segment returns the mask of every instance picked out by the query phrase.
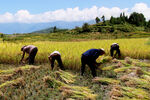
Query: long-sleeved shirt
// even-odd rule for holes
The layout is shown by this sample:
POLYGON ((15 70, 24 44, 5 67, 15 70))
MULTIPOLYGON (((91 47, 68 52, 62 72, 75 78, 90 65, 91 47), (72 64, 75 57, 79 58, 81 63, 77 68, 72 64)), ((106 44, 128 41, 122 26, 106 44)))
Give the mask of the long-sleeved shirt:
POLYGON ((114 43, 111 45, 111 49, 117 50, 118 48, 119 50, 119 44, 118 43, 114 43))
POLYGON ((96 60, 101 54, 101 53, 100 49, 90 49, 88 50, 81 55, 83 55, 89 58, 90 59, 96 60))

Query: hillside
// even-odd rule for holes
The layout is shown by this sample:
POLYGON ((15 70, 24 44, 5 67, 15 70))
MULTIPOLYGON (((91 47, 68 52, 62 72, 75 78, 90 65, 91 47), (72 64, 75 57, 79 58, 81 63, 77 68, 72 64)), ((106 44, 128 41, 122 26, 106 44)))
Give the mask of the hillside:
POLYGON ((49 28, 44 29, 40 30, 34 31, 31 33, 52 33, 54 29, 54 27, 51 27, 49 28))
MULTIPOLYGON (((56 26, 55 33, 54 31, 54 27, 52 27, 36 31, 32 32, 33 33, 19 34, 13 34, 0 36, 2 39, 3 37, 3 41, 14 41, 12 42, 19 41, 76 41, 91 40, 108 39, 126 38, 141 38, 150 37, 150 28, 147 26, 150 24, 148 24, 144 26, 138 26, 134 24, 129 23, 128 21, 124 22, 116 23, 112 24, 111 21, 112 20, 106 20, 105 22, 101 22, 94 24, 84 23, 81 27, 77 26, 73 29, 62 29, 56 26), (49 34, 50 33, 52 34, 49 34)), ((62 23, 61 25, 63 25, 62 23)), ((118 18, 117 19, 118 21, 118 18)))
MULTIPOLYGON (((53 33, 54 31, 54 27, 49 27, 51 28, 48 28, 36 31, 32 32, 33 33, 53 33)), ((69 30, 67 29, 60 29, 56 27, 55 32, 61 32, 69 30)))
MULTIPOLYGON (((1 35, 0 36, 3 41, 17 42, 21 41, 19 42, 24 42, 29 41, 27 42, 44 41, 83 41, 92 40, 109 39, 113 39, 130 38, 149 38, 150 36, 150 32, 139 31, 131 32, 122 32, 117 30, 112 33, 102 32, 88 32, 78 33, 80 32, 76 31, 76 29, 70 30, 60 29, 55 32, 56 33, 51 32, 53 33, 48 32, 54 30, 51 28, 47 28, 49 29, 40 30, 42 31, 37 31, 33 33, 21 34, 1 35), (47 32, 49 33, 44 33, 47 32), (41 33, 38 33, 39 32, 41 33)), ((109 29, 112 27, 108 26, 103 26, 101 27, 100 25, 100 28, 104 29, 106 31, 105 29, 109 29)), ((94 25, 89 26, 94 28, 93 29, 95 29, 94 27, 96 26, 97 29, 97 26, 95 25, 94 25)), ((143 28, 137 27, 137 29, 142 30, 143 30, 143 28)), ((115 26, 113 27, 117 27, 119 26, 115 26)), ((123 27, 122 25, 121 27, 123 27)))

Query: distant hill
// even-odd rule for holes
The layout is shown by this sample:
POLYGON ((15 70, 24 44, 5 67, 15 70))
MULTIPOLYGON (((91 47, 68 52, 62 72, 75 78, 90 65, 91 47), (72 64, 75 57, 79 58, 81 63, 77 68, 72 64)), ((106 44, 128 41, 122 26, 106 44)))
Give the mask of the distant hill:
MULTIPOLYGON (((76 27, 76 26, 80 26, 79 27, 83 25, 84 22, 85 24, 85 21, 72 22, 68 22, 58 21, 57 22, 41 23, 33 23, 29 24, 25 23, 0 23, 0 33, 8 34, 19 33, 29 33, 40 30, 56 26, 57 28, 64 29, 72 29, 76 27)), ((87 23, 91 24, 95 23, 94 21, 90 21, 87 23)))
MULTIPOLYGON (((54 27, 50 27, 50 28, 43 29, 41 30, 31 32, 33 33, 52 33, 54 31, 54 27)), ((62 32, 64 30, 68 30, 66 29, 60 29, 56 27, 56 32, 61 31, 62 32)))
POLYGON ((49 33, 53 32, 54 27, 51 27, 49 28, 44 29, 40 30, 34 31, 31 33, 49 33))

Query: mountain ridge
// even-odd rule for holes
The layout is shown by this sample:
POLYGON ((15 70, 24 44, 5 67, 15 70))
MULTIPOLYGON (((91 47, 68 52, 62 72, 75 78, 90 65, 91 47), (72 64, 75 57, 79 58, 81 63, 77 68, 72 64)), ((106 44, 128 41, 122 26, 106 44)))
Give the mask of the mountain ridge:
MULTIPOLYGON (((30 23, 32 24, 24 23, 0 23, 0 32, 6 34, 21 33, 32 33, 32 32, 40 30, 45 29, 56 26, 57 28, 62 29, 72 29, 76 27, 76 26, 80 26, 79 27, 83 25, 83 23, 87 22, 85 21, 71 22, 59 21, 58 21, 56 22, 40 23, 30 23)), ((93 21, 88 21, 87 23, 91 24, 95 22, 93 21)))

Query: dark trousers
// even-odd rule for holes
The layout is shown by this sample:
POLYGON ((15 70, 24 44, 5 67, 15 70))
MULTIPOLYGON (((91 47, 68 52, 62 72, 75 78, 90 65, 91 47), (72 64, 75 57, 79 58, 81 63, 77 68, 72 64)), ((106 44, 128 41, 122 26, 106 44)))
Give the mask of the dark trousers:
POLYGON ((112 48, 110 49, 110 53, 112 57, 116 57, 118 53, 118 57, 122 56, 121 55, 120 50, 117 46, 117 48, 112 48), (114 51, 116 51, 116 54, 114 54, 114 51))
POLYGON ((81 65, 82 63, 81 68, 81 75, 83 75, 85 70, 85 65, 87 64, 89 66, 93 76, 94 78, 96 75, 96 61, 87 57, 83 55, 81 57, 81 65))
POLYGON ((34 60, 38 50, 39 49, 35 48, 30 52, 29 57, 29 62, 30 66, 32 64, 34 64, 34 60))
POLYGON ((57 61, 61 70, 64 70, 64 68, 61 58, 62 57, 58 54, 54 54, 56 55, 52 55, 50 59, 51 67, 53 71, 54 65, 55 59, 57 61))

